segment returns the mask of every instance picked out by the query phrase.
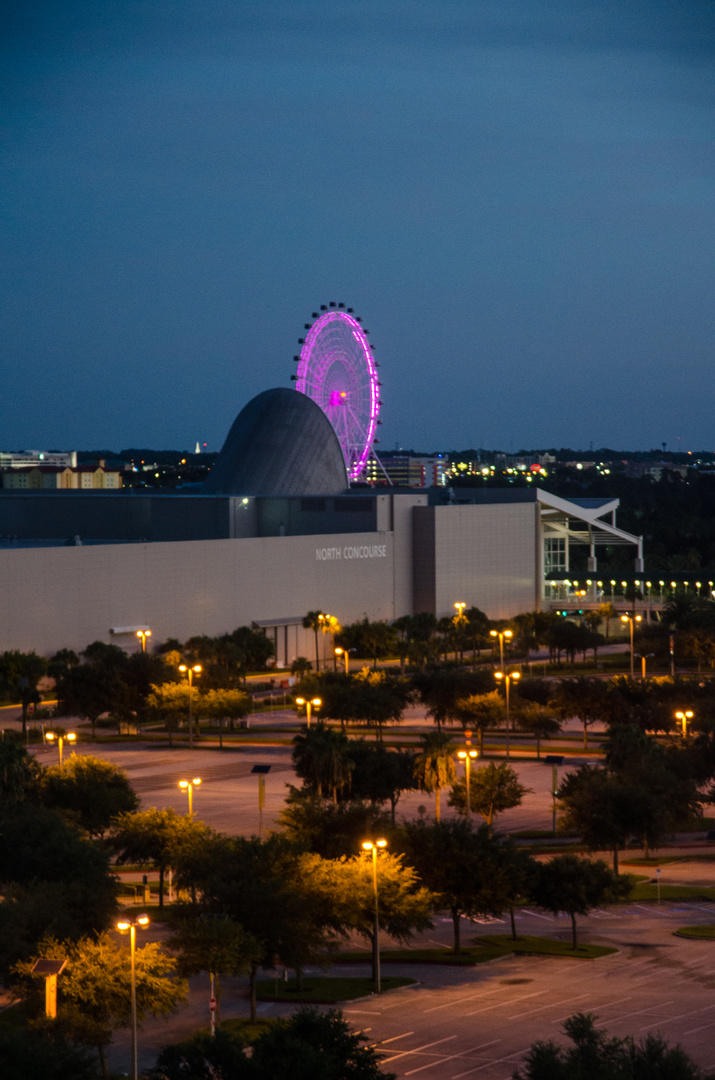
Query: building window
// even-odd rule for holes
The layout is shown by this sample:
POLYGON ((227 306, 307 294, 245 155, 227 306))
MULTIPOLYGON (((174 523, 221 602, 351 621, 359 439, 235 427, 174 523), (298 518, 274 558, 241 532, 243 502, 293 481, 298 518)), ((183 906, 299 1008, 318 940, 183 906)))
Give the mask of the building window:
POLYGON ((546 538, 544 542, 544 572, 546 576, 551 574, 566 573, 567 569, 567 561, 566 538, 562 537, 558 538, 546 538))

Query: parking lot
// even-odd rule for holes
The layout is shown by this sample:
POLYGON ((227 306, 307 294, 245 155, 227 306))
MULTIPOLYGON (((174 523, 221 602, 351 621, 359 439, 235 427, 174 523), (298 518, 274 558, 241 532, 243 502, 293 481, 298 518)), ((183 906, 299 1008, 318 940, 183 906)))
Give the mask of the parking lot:
MULTIPOLYGON (((380 1048, 386 1068, 400 1076, 424 1076, 429 1080, 459 1080, 463 1077, 507 1080, 535 1039, 565 1040, 561 1024, 576 1011, 593 1012, 610 1035, 641 1037, 659 1031, 668 1042, 680 1042, 702 1068, 715 1068, 715 941, 693 941, 672 936, 681 924, 715 924, 715 903, 645 903, 594 912, 579 920, 581 941, 615 946, 617 954, 593 961, 513 955, 468 968, 437 965, 384 965, 384 972, 416 978, 418 986, 344 1005, 345 1016, 380 1048)), ((249 834, 274 827, 289 784, 295 781, 288 748, 259 744, 231 750, 118 744, 95 747, 80 744, 77 751, 96 753, 125 768, 144 806, 171 806, 186 812, 186 794, 178 788, 179 779, 200 776, 203 783, 194 796, 195 815, 221 831, 249 834), (257 764, 270 764, 262 821, 258 809, 258 779, 250 770, 257 764)), ((151 1065, 162 1045, 181 1039, 208 1022, 208 977, 191 979, 189 1005, 173 1018, 147 1021, 140 1036, 140 1065, 151 1065)), ((535 760, 517 764, 521 780, 532 789, 522 805, 500 819, 501 828, 549 828, 551 823, 551 769, 535 760)), ((523 908, 516 916, 520 933, 570 937, 570 920, 523 908)), ((715 884, 714 863, 694 861, 663 865, 662 883, 715 884)), ((226 979, 222 1007, 223 1017, 248 1015, 245 979, 226 979)), ((452 920, 438 916, 433 929, 418 937, 415 944, 450 949, 452 920)), ((481 924, 465 921, 462 934, 465 945, 479 933, 508 932, 508 924, 489 919, 481 924)), ((110 1067, 120 1072, 128 1065, 129 1035, 120 1031, 110 1052, 110 1067)), ((432 809, 431 797, 416 792, 402 796, 397 813, 413 816, 420 804, 432 809)), ((264 1003, 258 1007, 263 1017, 287 1014, 291 1007, 264 1003)), ((332 970, 337 974, 368 973, 353 965, 332 970)), ((153 925, 146 940, 162 938, 164 929, 153 925)), ((685 847, 679 853, 706 854, 705 849, 685 847)), ((52 760, 52 751, 41 751, 41 760, 52 760)))

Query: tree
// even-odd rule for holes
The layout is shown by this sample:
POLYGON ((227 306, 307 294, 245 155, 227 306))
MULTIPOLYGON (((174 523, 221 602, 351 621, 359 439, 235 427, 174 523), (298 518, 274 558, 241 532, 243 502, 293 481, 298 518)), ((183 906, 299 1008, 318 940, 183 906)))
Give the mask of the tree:
POLYGON ((398 635, 391 625, 383 621, 371 621, 366 617, 361 621, 342 627, 337 638, 339 644, 343 647, 354 651, 358 657, 373 659, 373 668, 377 668, 377 661, 394 653, 397 646, 398 635))
POLYGON ((608 641, 609 634, 610 622, 617 617, 617 611, 610 601, 601 604, 597 610, 600 619, 606 623, 606 638, 608 641))
POLYGON ((376 726, 378 730, 378 738, 382 741, 382 726, 387 723, 397 723, 401 721, 404 710, 410 699, 410 689, 407 681, 383 671, 370 671, 365 667, 353 677, 351 686, 353 701, 353 707, 359 718, 369 726, 376 726))
POLYGON ((630 883, 612 873, 603 861, 594 861, 571 854, 564 854, 552 858, 549 862, 540 865, 532 886, 531 899, 540 907, 555 914, 563 911, 570 916, 572 925, 572 949, 577 949, 577 936, 576 915, 586 915, 591 909, 625 899, 630 891, 630 883))
POLYGON ((598 1031, 595 1026, 596 1015, 579 1013, 569 1018, 562 1027, 574 1045, 567 1048, 560 1047, 553 1040, 535 1042, 527 1054, 525 1065, 513 1072, 513 1080, 715 1080, 715 1073, 704 1073, 679 1046, 671 1047, 658 1035, 649 1035, 637 1043, 630 1036, 624 1039, 610 1038, 605 1031, 598 1031))
POLYGON ((16 739, 7 738, 0 740, 0 811, 5 807, 19 802, 36 794, 42 770, 35 757, 28 754, 25 748, 16 739))
POLYGON ((46 768, 42 774, 39 798, 44 805, 61 813, 71 822, 76 824, 90 836, 101 840, 118 814, 132 812, 138 808, 139 801, 128 779, 126 771, 99 758, 88 755, 78 756, 74 754, 61 766, 46 768))
POLYGON ((350 751, 353 767, 351 781, 351 793, 354 798, 367 799, 373 802, 390 802, 392 823, 395 823, 396 806, 403 791, 409 790, 415 787, 414 770, 415 755, 408 750, 388 749, 381 743, 369 743, 365 740, 361 739, 351 742, 350 751))
POLYGON ((270 658, 275 655, 275 646, 263 632, 253 630, 248 626, 239 627, 230 634, 222 637, 220 641, 233 647, 232 658, 242 676, 245 684, 247 674, 249 670, 264 670, 270 658))
POLYGON ((129 711, 130 692, 127 680, 128 658, 119 647, 96 641, 84 651, 85 662, 76 666, 69 666, 56 682, 58 709, 62 715, 77 716, 90 722, 94 738, 98 718, 105 712, 113 710, 126 715, 129 711))
POLYGON ((308 672, 312 670, 312 662, 305 657, 299 656, 292 661, 290 669, 291 675, 301 678, 308 672))
MULTIPOLYGON (((108 933, 102 933, 95 939, 85 938, 77 942, 45 939, 40 943, 39 956, 67 959, 67 965, 59 982, 57 1024, 76 1041, 96 1048, 104 1079, 109 1078, 105 1050, 111 1041, 113 1029, 130 1026, 131 1020, 131 977, 129 948, 120 946, 108 933)), ((140 1022, 146 1014, 157 1016, 167 1015, 186 999, 187 985, 171 976, 174 966, 174 959, 162 951, 158 944, 154 943, 135 949, 135 964, 137 1018, 140 1022)), ((23 997, 37 1014, 44 994, 31 974, 35 957, 16 965, 23 997)))
POLYGON ((330 794, 336 806, 338 801, 338 793, 348 789, 353 765, 350 754, 350 743, 346 735, 328 727, 324 720, 317 720, 311 728, 304 726, 299 734, 294 737, 292 758, 296 773, 304 782, 306 789, 321 798, 330 794))
POLYGON ((594 722, 606 719, 609 712, 611 692, 607 683, 599 679, 580 677, 581 678, 560 680, 549 705, 564 719, 576 716, 581 720, 583 727, 583 747, 587 750, 587 729, 594 722))
POLYGON ((459 718, 457 702, 471 695, 484 693, 493 689, 493 679, 490 673, 485 671, 445 670, 447 671, 427 671, 414 676, 413 681, 420 698, 440 729, 442 725, 459 718))
POLYGON ((69 1040, 54 1025, 54 1030, 33 1025, 30 1035, 26 1029, 4 1024, 0 1026, 0 1059, 3 1069, 3 1080, 96 1080, 96 1064, 89 1053, 69 1040))
POLYGON ((215 688, 201 693, 199 703, 201 714, 212 720, 222 721, 229 720, 231 732, 233 731, 235 720, 240 720, 251 712, 252 700, 249 694, 244 691, 232 688, 215 688))
MULTIPOLYGON (((188 719, 188 710, 190 689, 187 681, 180 682, 168 682, 164 684, 152 686, 147 702, 148 709, 160 721, 164 723, 169 734, 169 745, 172 746, 172 732, 184 719, 188 719)), ((193 695, 192 700, 192 714, 196 715, 196 709, 201 716, 202 705, 200 695, 193 695)))
POLYGON ((109 871, 109 856, 97 844, 82 837, 56 813, 26 801, 6 808, 0 818, 0 917, 0 969, 6 971, 14 962, 27 956, 46 932, 59 937, 77 938, 108 926, 117 907, 115 882, 109 871))
MULTIPOLYGON (((519 805, 524 797, 530 790, 520 783, 517 774, 513 768, 505 762, 499 763, 491 762, 486 766, 472 771, 470 786, 470 809, 484 818, 489 829, 491 829, 495 815, 519 805)), ((466 783, 458 780, 453 786, 449 797, 448 804, 455 807, 461 815, 466 813, 466 783)))
POLYGON ((248 1080, 253 1077, 251 1060, 245 1054, 246 1044, 241 1034, 218 1028, 213 1036, 207 1032, 201 1032, 179 1043, 166 1046, 160 1051, 155 1067, 143 1074, 146 1080, 248 1080))
POLYGON ((535 702, 524 702, 518 701, 515 713, 515 722, 521 730, 533 733, 536 739, 537 753, 537 759, 540 759, 541 742, 543 738, 550 738, 558 734, 561 730, 561 723, 554 715, 554 710, 535 702))
POLYGON ((188 977, 207 970, 215 981, 212 987, 216 1001, 216 1022, 220 1025, 221 978, 225 976, 236 976, 248 973, 253 963, 260 961, 262 952, 260 944, 237 923, 226 916, 213 917, 205 913, 197 917, 184 917, 177 920, 174 931, 167 942, 168 947, 178 953, 177 968, 180 975, 188 977))
POLYGON ((444 822, 409 821, 405 826, 405 851, 407 859, 436 898, 436 908, 448 908, 452 917, 454 937, 454 953, 460 953, 460 918, 482 915, 501 915, 509 901, 508 882, 502 872, 501 845, 491 834, 486 824, 475 830, 469 820, 462 818, 444 822))
POLYGON ((379 1067, 379 1061, 375 1047, 360 1045, 367 1041, 367 1036, 352 1032, 342 1013, 334 1008, 322 1013, 316 1008, 302 1007, 290 1019, 277 1021, 255 1042, 251 1059, 255 1080, 274 1080, 279 1076, 284 1080, 377 1080, 395 1080, 394 1074, 383 1072, 379 1067))
POLYGON ((193 872, 197 893, 202 896, 201 909, 213 914, 229 916, 260 944, 260 956, 252 958, 249 972, 251 1019, 256 1019, 256 982, 259 965, 272 966, 276 958, 295 969, 299 980, 301 971, 307 963, 316 961, 330 946, 334 932, 334 920, 323 895, 312 890, 309 898, 306 891, 306 872, 298 869, 300 856, 281 836, 272 836, 265 841, 240 837, 216 837, 202 846, 203 858, 194 865, 193 872))
POLYGON ((445 733, 438 730, 422 734, 422 747, 414 761, 414 777, 420 790, 435 793, 435 819, 440 822, 440 796, 441 790, 456 781, 456 767, 454 759, 455 749, 450 737, 445 733))
POLYGON ((316 797, 292 789, 279 817, 284 837, 302 850, 315 852, 325 858, 334 859, 354 853, 366 836, 390 833, 390 818, 374 804, 355 799, 331 805, 316 797))
POLYGON ((318 634, 325 614, 319 610, 311 610, 303 617, 302 624, 303 628, 313 630, 315 638, 315 652, 316 660, 315 669, 316 673, 320 671, 320 662, 319 653, 318 634))
POLYGON ((164 880, 166 871, 181 856, 182 848, 194 841, 205 841, 211 833, 205 825, 178 814, 171 808, 161 810, 152 807, 148 810, 121 814, 116 818, 113 843, 118 853, 117 862, 152 863, 159 872, 159 906, 163 908, 164 892, 164 880))
POLYGON ((250 1058, 244 1052, 244 1039, 239 1035, 219 1030, 214 1038, 202 1033, 178 1045, 165 1048, 159 1056, 156 1067, 147 1074, 148 1080, 235 1080, 320 1080, 395 1080, 394 1074, 380 1071, 376 1049, 362 1044, 368 1041, 365 1035, 352 1033, 341 1012, 333 1009, 323 1012, 303 1006, 289 1018, 274 1021, 269 1028, 254 1041, 250 1058))
POLYGON ((652 819, 659 816, 659 793, 635 782, 626 775, 613 775, 604 770, 585 766, 567 775, 557 794, 563 808, 561 828, 579 836, 591 851, 607 849, 613 851, 613 873, 618 874, 618 852, 626 846, 631 835, 640 838, 652 828, 652 819))
POLYGON ((487 693, 479 694, 472 694, 457 700, 454 711, 456 716, 466 729, 476 728, 478 735, 478 747, 480 755, 483 754, 483 738, 485 729, 497 729, 504 723, 506 715, 505 700, 497 690, 493 690, 487 693))
POLYGON ((47 661, 33 652, 25 653, 15 650, 0 653, 0 685, 4 684, 7 691, 20 700, 22 711, 22 732, 24 737, 27 727, 27 713, 29 705, 40 701, 40 695, 37 689, 37 684, 47 670, 47 661))
MULTIPOLYGON (((371 853, 364 853, 351 858, 326 861, 315 855, 305 855, 301 861, 301 876, 315 894, 325 896, 333 913, 335 927, 354 930, 370 942, 372 953, 372 980, 376 981, 377 953, 377 941, 375 935, 375 904, 371 853)), ((403 857, 383 851, 379 854, 377 877, 379 926, 391 936, 402 942, 409 941, 415 931, 431 927, 430 914, 434 905, 434 897, 421 883, 417 873, 412 867, 404 865, 403 857)))

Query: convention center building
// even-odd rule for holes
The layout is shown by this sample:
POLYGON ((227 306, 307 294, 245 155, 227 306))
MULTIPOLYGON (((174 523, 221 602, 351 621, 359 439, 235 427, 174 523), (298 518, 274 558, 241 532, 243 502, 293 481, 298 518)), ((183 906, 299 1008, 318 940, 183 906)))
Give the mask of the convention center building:
POLYGON ((589 545, 589 571, 595 574, 597 544, 634 544, 636 571, 642 570, 641 540, 616 527, 617 500, 591 499, 565 500, 537 488, 481 490, 349 488, 341 446, 325 414, 310 398, 293 390, 275 388, 257 396, 239 414, 205 485, 176 492, 112 491, 0 491, 0 651, 15 649, 49 655, 64 647, 80 651, 95 639, 138 648, 137 629, 151 629, 152 642, 226 633, 244 624, 263 630, 274 642, 279 666, 314 651, 313 634, 301 625, 306 612, 320 610, 347 624, 364 618, 390 621, 404 614, 454 615, 455 603, 478 606, 491 618, 504 618, 548 604, 547 578, 569 571, 569 549, 575 543, 589 545))

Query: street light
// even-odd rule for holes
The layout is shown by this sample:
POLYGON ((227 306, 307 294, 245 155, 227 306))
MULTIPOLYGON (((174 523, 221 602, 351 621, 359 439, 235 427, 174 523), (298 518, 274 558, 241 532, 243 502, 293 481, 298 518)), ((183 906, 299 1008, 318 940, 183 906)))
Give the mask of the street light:
POLYGON ((494 637, 498 637, 500 649, 500 667, 504 668, 504 639, 510 640, 513 636, 513 632, 508 629, 503 631, 490 630, 490 636, 494 637))
POLYGON ((478 751, 474 749, 467 749, 458 751, 457 756, 464 761, 465 767, 466 793, 466 813, 469 818, 471 814, 470 789, 470 777, 471 765, 478 757, 478 751))
POLYGON ((136 998, 135 953, 136 927, 146 927, 149 923, 149 918, 145 913, 132 920, 121 921, 117 923, 117 929, 121 932, 130 932, 131 983, 132 1031, 132 1080, 138 1080, 137 1059, 137 1021, 136 998))
POLYGON ((626 614, 621 616, 621 621, 625 623, 629 623, 630 633, 630 676, 632 680, 634 677, 634 654, 633 650, 634 636, 634 623, 639 623, 643 620, 641 615, 626 614))
POLYGON ((151 636, 151 629, 141 629, 136 631, 136 636, 141 639, 142 647, 142 652, 146 652, 146 639, 151 636))
POLYGON ((68 734, 59 735, 54 732, 45 732, 45 739, 51 742, 56 739, 58 743, 59 767, 62 768, 63 764, 63 744, 65 739, 70 743, 74 743, 78 736, 73 732, 66 733, 68 734))
POLYGON ((183 780, 179 781, 178 786, 187 791, 188 797, 188 804, 189 808, 188 815, 191 819, 193 816, 193 808, 192 804, 193 788, 199 786, 202 782, 201 778, 196 777, 191 780, 183 780))
POLYGON ((345 674, 348 675, 349 673, 349 650, 339 647, 335 647, 334 652, 336 659, 344 656, 345 668, 345 674))
POLYGON ((510 754, 510 681, 520 679, 520 672, 514 671, 510 673, 508 672, 500 671, 494 673, 497 680, 504 680, 506 701, 506 757, 509 758, 510 754))
POLYGON ((301 697, 297 697, 295 701, 297 705, 301 706, 305 705, 307 721, 307 727, 310 728, 311 714, 312 709, 318 710, 322 703, 322 699, 316 697, 312 699, 305 699, 301 697))
POLYGON ((188 680, 189 692, 188 725, 189 723, 189 747, 192 748, 193 744, 192 707, 192 697, 193 675, 199 675, 202 671, 201 665, 197 664, 189 666, 183 664, 179 666, 179 671, 187 675, 188 680))
POLYGON ((647 658, 652 658, 654 655, 654 653, 649 653, 645 654, 633 654, 637 657, 641 659, 641 679, 645 681, 646 675, 646 666, 647 658))
POLYGON ((682 737, 687 739, 687 726, 689 721, 693 718, 694 714, 692 710, 683 710, 675 712, 675 718, 681 722, 682 732, 682 737))
POLYGON ((375 923, 374 928, 375 967, 376 981, 376 992, 381 993, 380 957, 379 938, 379 917, 378 898, 377 875, 377 859, 378 849, 384 849, 387 845, 386 839, 378 839, 374 841, 364 841, 362 844, 363 849, 372 853, 373 884, 374 894, 375 923))

